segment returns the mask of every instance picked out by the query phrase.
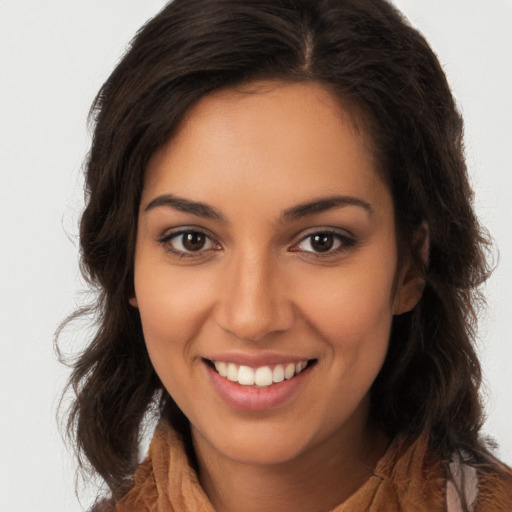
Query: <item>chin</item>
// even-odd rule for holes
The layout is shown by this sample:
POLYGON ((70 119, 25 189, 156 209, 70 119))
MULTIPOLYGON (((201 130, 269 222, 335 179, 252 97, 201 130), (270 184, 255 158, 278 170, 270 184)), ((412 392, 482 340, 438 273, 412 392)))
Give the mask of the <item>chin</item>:
MULTIPOLYGON (((226 448, 224 452, 225 456, 230 459, 239 463, 256 466, 266 466, 283 464, 291 461, 299 457, 302 452, 301 448, 296 445, 292 445, 285 440, 278 442, 274 438, 272 443, 256 442, 242 441, 236 444, 231 443, 226 448)), ((222 452, 222 447, 218 449, 222 452)))
POLYGON ((203 439, 218 453, 229 459, 243 464, 258 465, 275 465, 285 463, 295 459, 307 451, 310 445, 314 443, 312 434, 297 429, 295 425, 291 427, 276 424, 272 422, 266 425, 259 422, 253 425, 239 425, 231 429, 224 424, 220 426, 221 432, 208 430, 200 432, 192 426, 193 435, 197 450, 197 441, 203 439))

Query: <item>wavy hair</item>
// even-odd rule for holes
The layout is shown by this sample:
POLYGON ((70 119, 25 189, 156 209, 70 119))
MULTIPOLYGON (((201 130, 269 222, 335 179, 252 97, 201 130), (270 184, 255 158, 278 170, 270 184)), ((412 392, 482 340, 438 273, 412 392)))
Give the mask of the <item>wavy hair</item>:
POLYGON ((432 448, 445 459, 455 451, 468 453, 474 462, 484 461, 486 451, 478 436, 484 418, 479 396, 481 369, 474 349, 476 316, 481 299, 477 288, 490 274, 486 256, 490 241, 474 214, 463 150, 463 124, 440 64, 424 38, 386 0, 174 0, 142 28, 94 101, 90 116, 94 128, 92 145, 85 168, 86 206, 80 223, 81 269, 88 282, 97 292, 97 301, 86 311, 80 310, 70 319, 92 312, 99 326, 83 352, 73 361, 69 387, 75 394, 67 425, 83 464, 102 477, 115 496, 120 494, 137 466, 141 426, 148 410, 157 400, 159 415, 165 415, 185 437, 189 424, 159 381, 146 352, 139 314, 127 301, 134 294, 133 273, 137 218, 145 167, 154 152, 171 138, 184 114, 200 98, 214 91, 262 79, 318 82, 359 113, 370 138, 378 168, 389 184, 394 202, 400 254, 412 257, 425 278, 425 289, 419 304, 409 313, 394 318, 386 361, 372 388, 372 417, 390 437, 404 432, 412 436, 430 430, 432 448), (431 255, 427 266, 418 253, 414 235, 420 225, 428 225, 431 255))

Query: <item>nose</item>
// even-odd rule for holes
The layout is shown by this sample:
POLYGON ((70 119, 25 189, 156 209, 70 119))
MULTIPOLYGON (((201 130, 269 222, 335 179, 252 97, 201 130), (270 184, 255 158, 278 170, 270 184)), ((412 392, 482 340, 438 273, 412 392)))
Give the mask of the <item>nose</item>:
POLYGON ((242 340, 258 342, 267 339, 270 335, 285 331, 291 328, 294 320, 294 309, 287 290, 286 279, 278 261, 273 258, 252 254, 234 258, 226 266, 220 284, 221 291, 216 310, 216 321, 221 328, 242 340))

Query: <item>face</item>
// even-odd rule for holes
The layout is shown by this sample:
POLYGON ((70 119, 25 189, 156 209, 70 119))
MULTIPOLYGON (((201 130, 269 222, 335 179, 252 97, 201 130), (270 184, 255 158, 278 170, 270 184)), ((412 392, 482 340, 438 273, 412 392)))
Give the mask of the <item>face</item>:
POLYGON ((191 422, 193 436, 225 457, 256 464, 271 464, 294 459, 319 444, 363 432, 367 419, 370 388, 386 356, 392 316, 411 308, 417 299, 407 267, 398 269, 393 203, 388 188, 376 172, 364 132, 356 129, 351 117, 328 91, 315 83, 289 84, 267 82, 254 84, 243 89, 218 92, 204 98, 189 111, 176 135, 154 155, 147 169, 140 208, 135 259, 135 296, 130 302, 139 309, 149 355, 160 380, 191 422))

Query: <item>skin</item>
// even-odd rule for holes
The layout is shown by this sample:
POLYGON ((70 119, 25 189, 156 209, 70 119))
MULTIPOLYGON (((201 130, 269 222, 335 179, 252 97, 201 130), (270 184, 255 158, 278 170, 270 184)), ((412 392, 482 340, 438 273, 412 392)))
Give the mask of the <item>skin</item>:
POLYGON ((327 510, 347 499, 370 475, 370 470, 385 451, 388 440, 368 422, 369 390, 384 361, 393 315, 410 310, 420 298, 422 284, 408 260, 398 268, 393 202, 388 188, 376 171, 367 137, 340 103, 319 84, 263 82, 206 96, 188 112, 176 135, 154 155, 147 169, 140 209, 135 259, 135 297, 129 302, 139 308, 149 355, 161 381, 191 422, 200 480, 217 511, 327 510), (256 356, 283 354, 316 361, 304 376, 300 389, 277 407, 261 411, 236 410, 224 401, 211 384, 204 360, 217 353, 256 356), (205 232, 204 246, 184 252, 182 230, 205 232), (326 233, 333 248, 322 253, 312 242, 311 234, 326 233), (304 209, 297 206, 335 196, 346 198, 304 209))

